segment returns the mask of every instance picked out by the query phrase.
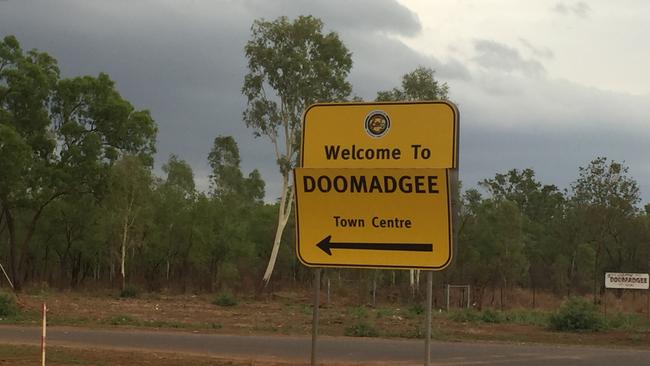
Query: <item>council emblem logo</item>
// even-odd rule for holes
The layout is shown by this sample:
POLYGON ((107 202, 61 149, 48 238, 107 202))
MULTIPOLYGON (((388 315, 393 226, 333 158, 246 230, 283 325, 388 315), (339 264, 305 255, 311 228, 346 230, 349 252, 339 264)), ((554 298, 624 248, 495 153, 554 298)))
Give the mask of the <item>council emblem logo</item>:
POLYGON ((364 124, 366 132, 373 138, 379 138, 385 135, 389 131, 390 127, 390 121, 389 117, 384 111, 374 110, 367 114, 365 118, 365 124, 364 124))

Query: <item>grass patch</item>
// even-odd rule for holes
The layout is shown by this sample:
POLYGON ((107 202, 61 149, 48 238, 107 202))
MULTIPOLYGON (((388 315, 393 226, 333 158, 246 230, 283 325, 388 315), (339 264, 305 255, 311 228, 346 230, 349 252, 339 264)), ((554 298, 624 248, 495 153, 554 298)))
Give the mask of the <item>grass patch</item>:
POLYGON ((380 308, 376 310, 376 318, 387 318, 392 316, 395 314, 395 310, 390 308, 380 308))
POLYGON ((111 325, 124 326, 139 326, 143 323, 141 321, 129 315, 122 314, 118 314, 110 317, 105 322, 111 325))
POLYGON ((417 316, 424 314, 425 310, 424 306, 422 304, 418 303, 411 305, 408 309, 408 313, 412 315, 417 316))
POLYGON ((216 296, 212 303, 219 306, 228 307, 234 306, 238 304, 238 302, 234 295, 231 292, 227 291, 223 291, 216 295, 216 296))
POLYGON ((479 311, 472 309, 464 309, 460 310, 454 310, 448 313, 448 318, 453 321, 457 322, 466 323, 471 323, 480 321, 481 315, 479 311))
POLYGON ((364 319, 368 317, 368 311, 365 307, 361 306, 359 306, 355 307, 349 308, 349 314, 353 317, 357 319, 364 319))
POLYGON ((504 313, 507 322, 522 325, 529 325, 536 326, 545 327, 549 324, 549 320, 550 314, 546 312, 529 310, 512 310, 504 313))
POLYGON ((480 313, 480 317, 479 318, 481 322, 487 323, 498 324, 503 323, 507 321, 507 319, 503 312, 490 309, 486 309, 480 313))
POLYGON ((469 323, 505 324, 503 323, 547 327, 549 323, 549 314, 541 311, 521 310, 502 311, 490 309, 480 311, 473 309, 463 309, 461 310, 455 310, 448 313, 448 319, 456 322, 469 323))
MULTIPOLYGON (((83 326, 88 325, 93 323, 92 320, 86 317, 76 317, 56 315, 52 315, 48 314, 48 318, 47 320, 49 325, 54 325, 77 326, 83 326)), ((39 316, 40 318, 40 313, 39 316)))
POLYGON ((16 303, 15 297, 11 294, 3 292, 0 292, 0 317, 11 317, 15 316, 19 314, 19 309, 16 303))
POLYGON ((107 318, 100 323, 118 326, 125 326, 149 328, 180 329, 219 329, 223 328, 223 324, 215 322, 205 323, 189 323, 173 321, 159 320, 142 320, 132 316, 124 314, 120 314, 107 318))
MULTIPOLYGON (((41 358, 38 346, 16 345, 0 345, 0 364, 14 365, 32 365, 37 364, 33 361, 41 358)), ((107 366, 111 363, 99 360, 91 360, 79 354, 80 352, 54 347, 48 347, 47 360, 48 364, 65 365, 84 365, 107 366)))
MULTIPOLYGON (((146 365, 167 366, 249 366, 253 363, 246 361, 234 361, 220 360, 210 357, 206 357, 186 355, 179 355, 171 353, 144 353, 111 350, 89 349, 78 349, 59 347, 48 347, 47 364, 57 365, 116 366, 146 365)), ((31 366, 36 365, 39 358, 39 346, 10 345, 0 345, 0 365, 31 366)), ((287 366, 291 364, 278 362, 275 366, 287 366)))
POLYGON ((379 334, 378 330, 370 323, 366 321, 357 321, 353 326, 345 328, 344 333, 346 336, 359 337, 377 337, 379 334))
POLYGON ((119 296, 122 298, 136 298, 140 295, 141 291, 137 286, 131 285, 126 285, 124 289, 122 289, 119 296))
POLYGON ((6 316, 0 316, 0 324, 36 324, 41 318, 41 311, 25 310, 19 310, 13 314, 6 316))
POLYGON ((626 330, 636 330, 647 329, 647 321, 638 315, 636 314, 616 313, 618 314, 608 315, 604 321, 605 327, 609 329, 626 330))

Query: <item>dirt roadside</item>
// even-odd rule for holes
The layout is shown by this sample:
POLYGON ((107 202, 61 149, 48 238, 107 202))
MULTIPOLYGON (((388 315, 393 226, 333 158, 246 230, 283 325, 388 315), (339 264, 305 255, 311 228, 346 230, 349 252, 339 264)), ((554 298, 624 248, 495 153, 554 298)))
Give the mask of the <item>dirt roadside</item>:
MULTIPOLYGON (((279 293, 265 300, 240 299, 235 306, 219 306, 212 304, 215 296, 205 295, 169 295, 147 294, 135 299, 123 299, 109 294, 65 293, 52 292, 33 295, 21 295, 20 300, 25 316, 17 320, 0 320, 0 324, 15 323, 29 325, 37 325, 42 302, 48 303, 48 324, 62 326, 81 326, 87 328, 143 328, 187 331, 197 333, 256 335, 284 335, 307 336, 311 333, 312 312, 311 301, 307 293, 293 292, 279 293)), ((553 332, 540 325, 502 324, 492 324, 480 322, 454 322, 443 312, 435 312, 433 324, 433 339, 456 342, 478 341, 516 343, 527 343, 616 346, 650 349, 650 332, 637 330, 576 333, 553 332)), ((424 315, 421 308, 414 309, 396 304, 382 304, 376 307, 363 306, 343 300, 321 305, 319 333, 327 336, 368 335, 389 338, 413 339, 423 337, 424 315)))

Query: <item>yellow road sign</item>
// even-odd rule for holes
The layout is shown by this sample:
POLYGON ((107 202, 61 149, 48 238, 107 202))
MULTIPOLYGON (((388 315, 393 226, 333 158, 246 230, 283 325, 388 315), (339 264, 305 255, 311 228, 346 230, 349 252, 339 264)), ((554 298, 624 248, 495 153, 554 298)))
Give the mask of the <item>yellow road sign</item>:
POLYGON ((301 159, 301 167, 335 168, 458 168, 458 112, 453 104, 445 102, 390 102, 388 103, 363 103, 317 104, 308 108, 304 114, 301 159))
POLYGON ((406 169, 392 168, 357 169, 315 168, 295 168, 294 174, 297 214, 297 255, 306 266, 442 269, 450 263, 452 255, 450 184, 447 169, 417 168, 406 169))

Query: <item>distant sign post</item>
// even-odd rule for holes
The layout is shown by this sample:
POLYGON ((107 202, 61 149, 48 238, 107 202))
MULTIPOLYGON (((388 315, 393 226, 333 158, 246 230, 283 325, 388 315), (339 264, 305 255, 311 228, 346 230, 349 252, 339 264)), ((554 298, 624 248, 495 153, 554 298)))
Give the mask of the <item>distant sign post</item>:
POLYGON ((642 289, 649 290, 649 274, 641 273, 614 273, 607 272, 605 275, 605 288, 626 289, 642 289))
MULTIPOLYGON (((607 315, 607 289, 623 289, 644 290, 648 290, 650 287, 650 275, 645 273, 619 273, 605 272, 605 278, 604 307, 604 314, 607 315)), ((646 292, 646 311, 648 319, 650 319, 650 293, 646 292)))

